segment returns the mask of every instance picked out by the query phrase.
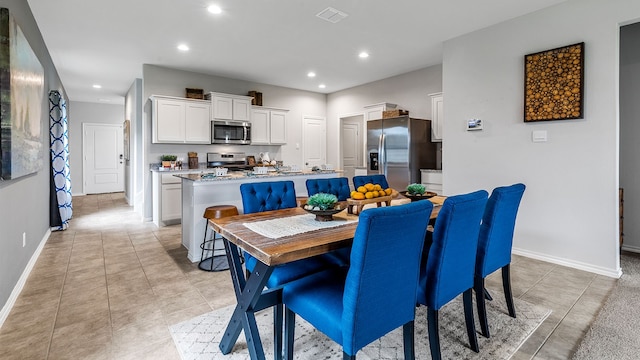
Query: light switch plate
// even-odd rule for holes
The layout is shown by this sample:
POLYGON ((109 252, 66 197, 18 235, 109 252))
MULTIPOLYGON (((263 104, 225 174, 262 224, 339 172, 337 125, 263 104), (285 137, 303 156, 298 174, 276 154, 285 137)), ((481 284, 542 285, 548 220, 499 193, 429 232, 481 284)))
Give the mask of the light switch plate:
POLYGON ((532 132, 532 142, 547 142, 547 131, 545 130, 536 130, 532 132))

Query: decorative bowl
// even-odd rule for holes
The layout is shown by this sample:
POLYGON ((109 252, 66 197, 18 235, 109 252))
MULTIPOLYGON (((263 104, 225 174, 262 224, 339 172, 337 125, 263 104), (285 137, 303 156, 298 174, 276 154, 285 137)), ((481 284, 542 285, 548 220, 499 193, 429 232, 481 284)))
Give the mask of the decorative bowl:
POLYGON ((333 220, 333 215, 338 213, 344 210, 345 206, 341 203, 337 203, 333 209, 321 210, 313 210, 305 208, 306 204, 300 207, 309 213, 316 215, 315 220, 324 222, 333 220))
POLYGON ((421 195, 417 194, 409 194, 408 191, 401 191, 400 194, 405 197, 410 199, 412 202, 431 198, 432 197, 437 195, 437 193, 428 191, 421 195))

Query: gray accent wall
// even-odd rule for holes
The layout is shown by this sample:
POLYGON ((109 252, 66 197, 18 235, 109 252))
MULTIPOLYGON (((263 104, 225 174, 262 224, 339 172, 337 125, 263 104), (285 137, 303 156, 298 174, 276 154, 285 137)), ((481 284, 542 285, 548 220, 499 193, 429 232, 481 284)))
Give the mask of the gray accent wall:
MULTIPOLYGON (((8 181, 0 181, 0 308, 5 308, 12 292, 18 283, 30 260, 43 240, 47 236, 49 227, 49 191, 50 171, 48 151, 49 147, 48 118, 48 91, 53 90, 58 90, 66 97, 66 93, 58 75, 28 4, 26 0, 0 0, 0 7, 8 8, 21 28, 26 38, 29 42, 45 71, 45 87, 42 106, 42 138, 45 156, 43 170, 31 175, 8 181), (22 234, 26 232, 26 246, 22 247, 22 234)), ((52 274, 51 281, 63 281, 56 274, 52 274)))

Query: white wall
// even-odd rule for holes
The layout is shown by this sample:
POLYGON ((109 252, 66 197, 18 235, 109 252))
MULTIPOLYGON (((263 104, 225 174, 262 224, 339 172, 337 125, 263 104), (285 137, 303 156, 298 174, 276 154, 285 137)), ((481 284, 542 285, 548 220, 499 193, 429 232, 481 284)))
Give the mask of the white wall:
POLYGON ((327 96, 327 163, 340 164, 340 127, 339 118, 343 115, 364 112, 364 106, 384 102, 397 104, 401 108, 409 111, 410 116, 416 118, 431 119, 431 102, 429 94, 442 91, 442 65, 436 65, 404 74, 333 93, 327 96))
POLYGON ((69 131, 69 157, 71 177, 72 195, 79 195, 84 194, 83 180, 83 163, 82 158, 83 154, 82 143, 82 127, 84 123, 107 124, 113 124, 122 125, 124 121, 124 106, 117 104, 105 104, 70 101, 68 107, 69 131))
POLYGON ((621 27, 620 42, 620 163, 620 185, 624 190, 624 238, 623 249, 640 252, 640 224, 636 219, 640 218, 640 189, 637 185, 640 178, 640 142, 638 138, 640 134, 640 82, 640 23, 621 27))
POLYGON ((221 77, 161 67, 153 65, 143 65, 143 109, 144 157, 142 165, 144 180, 144 216, 146 220, 150 220, 152 215, 151 180, 149 169, 149 164, 158 163, 161 154, 174 154, 187 160, 187 153, 191 151, 198 152, 199 162, 206 162, 206 152, 229 152, 233 151, 244 152, 248 155, 256 155, 262 152, 269 151, 272 159, 283 160, 285 164, 295 164, 302 165, 302 146, 296 150, 295 143, 301 143, 302 135, 301 123, 303 115, 326 116, 326 96, 321 94, 221 77), (287 145, 280 146, 204 145, 151 144, 151 102, 148 96, 155 95, 163 95, 185 97, 185 88, 200 88, 207 92, 218 92, 241 95, 245 95, 252 90, 263 92, 263 106, 281 108, 290 110, 287 114, 287 145))
POLYGON ((444 42, 443 89, 445 96, 443 171, 445 193, 454 194, 523 181, 527 186, 520 210, 514 243, 517 251, 549 260, 616 276, 619 269, 618 246, 618 32, 620 23, 640 16, 640 2, 636 0, 570 0, 562 4, 444 42), (523 123, 523 55, 575 43, 585 41, 585 119, 579 120, 523 123), (464 131, 464 120, 470 118, 483 118, 485 130, 478 132, 464 131), (531 143, 532 130, 548 130, 549 141, 545 143, 531 143))
MULTIPOLYGON (((37 25, 27 2, 23 0, 0 0, 0 7, 8 8, 44 68, 45 80, 42 104, 42 118, 34 121, 41 121, 44 162, 42 170, 34 174, 7 181, 0 181, 0 309, 0 327, 16 298, 29 270, 29 266, 33 266, 39 245, 47 238, 49 227, 49 191, 51 174, 48 154, 49 144, 48 94, 50 90, 58 90, 66 98, 66 94, 37 25), (26 233, 26 247, 22 246, 22 233, 26 233)), ((51 274, 50 281, 63 281, 64 274, 51 274)), ((54 324, 41 324, 46 327, 54 324)))
POLYGON ((133 206, 135 211, 142 216, 141 205, 143 201, 142 170, 142 126, 143 122, 142 111, 142 79, 135 79, 127 92, 125 99, 125 119, 130 120, 130 149, 129 160, 125 162, 125 194, 129 204, 133 206))

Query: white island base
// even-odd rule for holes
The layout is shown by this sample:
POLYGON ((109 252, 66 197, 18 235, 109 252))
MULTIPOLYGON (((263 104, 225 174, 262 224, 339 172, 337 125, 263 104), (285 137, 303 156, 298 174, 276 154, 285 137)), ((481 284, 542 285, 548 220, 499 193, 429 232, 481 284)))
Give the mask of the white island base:
MULTIPOLYGON (((293 174, 276 174, 267 176, 218 178, 207 180, 200 179, 198 175, 175 175, 182 178, 182 245, 188 249, 188 259, 194 262, 200 261, 202 252, 200 246, 203 241, 206 221, 203 217, 204 212, 207 207, 217 205, 233 205, 237 207, 240 214, 244 213, 240 191, 240 185, 244 183, 252 183, 272 181, 285 181, 289 180, 294 181, 296 196, 307 196, 306 180, 312 178, 333 178, 342 176, 336 172, 305 172, 293 174)), ((209 229, 209 239, 213 236, 209 229)))

